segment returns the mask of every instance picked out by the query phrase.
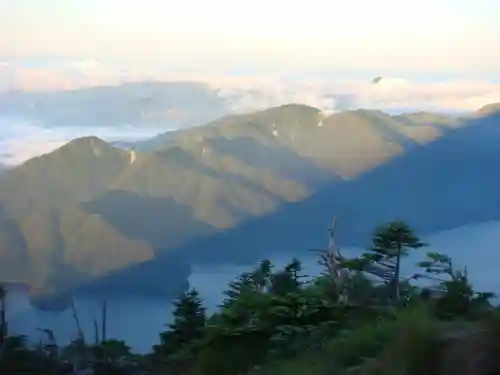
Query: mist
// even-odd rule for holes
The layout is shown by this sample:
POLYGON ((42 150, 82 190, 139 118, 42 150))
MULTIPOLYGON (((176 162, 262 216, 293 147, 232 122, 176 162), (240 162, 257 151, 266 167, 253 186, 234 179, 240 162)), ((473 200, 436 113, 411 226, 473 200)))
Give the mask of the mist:
POLYGON ((53 151, 69 141, 75 138, 87 136, 96 136, 108 142, 134 142, 144 140, 153 137, 158 134, 168 132, 177 129, 164 126, 135 126, 131 125, 109 126, 94 126, 90 125, 80 126, 52 126, 50 127, 38 124, 34 122, 21 119, 0 117, 0 164, 10 167, 18 165, 31 158, 53 151))

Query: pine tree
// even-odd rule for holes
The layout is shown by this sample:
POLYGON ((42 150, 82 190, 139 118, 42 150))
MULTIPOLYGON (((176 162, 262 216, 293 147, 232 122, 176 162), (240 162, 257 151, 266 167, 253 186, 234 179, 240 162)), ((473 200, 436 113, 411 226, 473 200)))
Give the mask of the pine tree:
MULTIPOLYGON (((419 274, 416 276, 437 281, 434 292, 434 297, 437 297, 435 304, 437 314, 442 320, 459 316, 466 318, 474 313, 490 306, 489 298, 495 297, 493 293, 479 293, 474 290, 469 280, 466 266, 463 271, 455 269, 451 256, 434 252, 428 252, 426 260, 419 262, 417 265, 425 270, 425 274, 419 274)), ((433 295, 432 291, 428 291, 429 298, 433 295)))
POLYGON ((260 292, 266 292, 270 285, 273 266, 272 262, 266 258, 265 260, 261 261, 259 265, 251 274, 251 278, 253 281, 253 286, 254 290, 260 292))
POLYGON ((412 229, 403 221, 397 220, 377 228, 372 238, 372 243, 368 253, 364 254, 362 258, 363 262, 363 270, 381 279, 390 286, 390 296, 396 300, 400 300, 401 259, 408 255, 408 249, 415 249, 426 246, 414 233, 412 229))
POLYGON ((236 278, 236 280, 229 282, 228 289, 224 292, 225 298, 222 304, 223 307, 227 307, 231 306, 234 302, 238 300, 244 295, 254 290, 254 284, 251 273, 245 272, 236 278))
POLYGON ((283 295, 297 291, 301 285, 300 279, 304 277, 300 273, 302 269, 302 265, 300 261, 294 258, 289 264, 287 264, 283 270, 272 275, 272 281, 269 290, 271 293, 283 295))
POLYGON ((168 330, 160 334, 161 340, 161 345, 156 348, 168 356, 185 348, 191 344, 196 340, 202 337, 206 322, 206 312, 199 294, 195 289, 192 289, 185 293, 173 303, 174 311, 173 313, 174 319, 172 323, 168 325, 168 330))
POLYGON ((240 301, 244 300, 246 296, 250 295, 255 292, 259 293, 267 291, 271 284, 273 264, 267 259, 260 262, 260 264, 251 272, 242 273, 237 279, 229 283, 228 288, 224 293, 226 297, 222 304, 223 307, 228 307, 236 301, 240 301))

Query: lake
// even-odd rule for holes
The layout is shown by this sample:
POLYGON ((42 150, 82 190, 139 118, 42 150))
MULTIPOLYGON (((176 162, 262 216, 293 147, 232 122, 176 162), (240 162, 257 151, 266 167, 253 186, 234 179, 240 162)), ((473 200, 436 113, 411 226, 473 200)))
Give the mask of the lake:
MULTIPOLYGON (((500 291, 500 270, 497 265, 500 258, 500 221, 478 224, 425 236, 424 240, 431 245, 424 250, 417 250, 416 255, 405 261, 406 272, 410 273, 415 263, 425 251, 435 251, 452 255, 456 265, 461 267, 467 263, 469 274, 478 290, 487 291, 500 291)), ((171 301, 130 295, 127 299, 112 296, 107 298, 108 310, 108 337, 122 339, 137 352, 148 352, 152 345, 158 342, 159 334, 171 319, 171 301)), ((73 317, 69 310, 61 312, 40 311, 30 307, 27 294, 20 292, 9 294, 7 302, 9 329, 11 333, 26 334, 35 341, 41 337, 38 328, 47 328, 53 330, 60 345, 67 343, 74 336, 76 331, 73 317)), ((243 272, 250 270, 252 266, 241 266, 222 264, 217 266, 205 267, 195 266, 190 282, 202 295, 209 310, 213 311, 222 299, 224 290, 229 282, 243 272)), ((84 295, 75 295, 75 303, 81 324, 88 339, 92 340, 94 336, 93 320, 100 322, 102 299, 84 295)), ((306 275, 314 275, 320 273, 320 268, 317 264, 317 257, 312 253, 305 251, 303 253, 287 256, 269 256, 278 267, 282 267, 294 256, 300 259, 303 263, 306 275)), ((342 248, 343 255, 359 253, 360 249, 342 248)))

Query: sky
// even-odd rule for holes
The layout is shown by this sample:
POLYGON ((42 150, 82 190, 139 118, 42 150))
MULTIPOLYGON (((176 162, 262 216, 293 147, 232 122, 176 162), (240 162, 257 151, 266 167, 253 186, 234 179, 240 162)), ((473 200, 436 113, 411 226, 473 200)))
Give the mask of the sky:
MULTIPOLYGON (((326 103, 340 111, 340 101, 383 109, 432 110, 450 112, 473 111, 486 104, 500 101, 500 0, 179 0, 0 0, 0 89, 45 90, 62 90, 150 79, 162 81, 177 80, 202 81, 218 89, 244 97, 238 107, 249 111, 296 101, 321 108, 326 103), (375 86, 370 83, 377 75, 385 79, 375 86)), ((97 131, 89 123, 85 129, 58 129, 54 133, 30 124, 17 123, 9 127, 0 136, 0 143, 6 154, 0 161, 12 164, 53 148, 71 138, 97 131)), ((136 132, 130 129, 131 138, 136 132)))
POLYGON ((500 24, 497 20, 500 13, 500 2, 496 0, 421 0, 417 1, 391 0, 186 0, 178 1, 154 0, 0 0, 0 56, 3 61, 47 59, 104 60, 109 59, 132 62, 151 60, 174 64, 220 66, 233 69, 243 65, 251 67, 277 67, 295 69, 373 69, 388 70, 495 74, 500 63, 500 24))

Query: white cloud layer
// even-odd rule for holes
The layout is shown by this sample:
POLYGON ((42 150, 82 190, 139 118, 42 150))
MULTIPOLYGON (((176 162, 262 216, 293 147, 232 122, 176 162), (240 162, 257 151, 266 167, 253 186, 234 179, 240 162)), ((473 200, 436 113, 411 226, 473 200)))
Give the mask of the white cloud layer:
POLYGON ((0 119, 0 164, 11 166, 15 166, 33 157, 38 156, 53 151, 74 138, 94 135, 111 142, 123 142, 143 140, 154 136, 161 132, 167 131, 164 127, 143 127, 141 128, 129 126, 113 127, 66 127, 48 128, 9 119, 0 119))
POLYGON ((319 75, 312 75, 305 71, 300 79, 288 79, 285 73, 297 71, 282 69, 283 74, 272 70, 263 70, 257 73, 239 74, 231 74, 223 69, 206 69, 142 64, 121 67, 108 65, 95 60, 83 60, 71 62, 61 67, 60 65, 36 68, 17 67, 6 62, 6 68, 0 70, 0 89, 43 90, 62 90, 146 80, 171 81, 199 81, 204 82, 217 89, 222 89, 221 94, 230 100, 237 111, 253 110, 291 102, 297 102, 327 109, 344 109, 348 107, 375 107, 383 109, 402 108, 426 109, 450 111, 472 111, 488 103, 500 101, 500 82, 465 78, 450 80, 438 80, 430 83, 414 81, 405 77, 384 77, 378 84, 373 84, 371 79, 342 79, 342 73, 319 75))
POLYGON ((223 87, 221 94, 232 100, 235 110, 240 111, 253 110, 293 102, 311 105, 324 110, 334 111, 361 108, 374 108, 391 111, 398 110, 410 111, 427 110, 442 112, 465 112, 474 111, 486 104, 500 101, 500 84, 481 81, 454 81, 438 83, 418 83, 399 78, 384 78, 375 84, 369 81, 343 81, 328 83, 320 80, 305 82, 291 82, 284 80, 269 81, 265 83, 260 81, 247 81, 244 89, 239 85, 238 80, 221 82, 213 82, 214 87, 223 87))
MULTIPOLYGON (((180 80, 205 82, 212 87, 227 101, 233 112, 248 112, 289 103, 299 103, 313 106, 327 112, 361 108, 374 108, 394 112, 423 110, 454 113, 474 111, 489 103, 500 102, 500 83, 481 80, 452 80, 430 83, 413 81, 404 77, 384 77, 375 85, 371 79, 344 79, 330 75, 303 75, 299 78, 291 78, 271 72, 267 73, 233 75, 216 71, 191 69, 151 69, 146 66, 133 69, 119 70, 93 60, 70 63, 65 67, 29 69, 17 68, 12 64, 5 65, 7 69, 0 69, 0 80, 4 79, 4 87, 17 88, 28 90, 54 89, 59 90, 148 79, 169 81, 180 80)), ((0 161, 9 165, 17 164, 31 157, 53 150, 69 140, 79 136, 94 135, 110 140, 137 140, 153 136, 167 129, 161 128, 107 127, 74 127, 44 128, 0 117, 0 161)))

